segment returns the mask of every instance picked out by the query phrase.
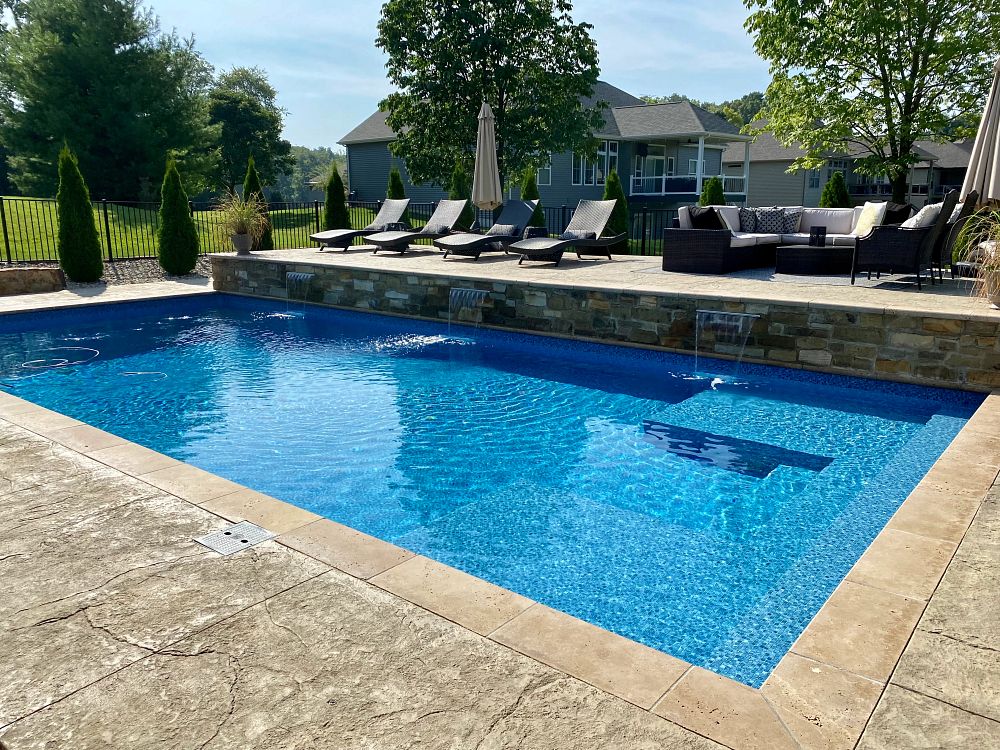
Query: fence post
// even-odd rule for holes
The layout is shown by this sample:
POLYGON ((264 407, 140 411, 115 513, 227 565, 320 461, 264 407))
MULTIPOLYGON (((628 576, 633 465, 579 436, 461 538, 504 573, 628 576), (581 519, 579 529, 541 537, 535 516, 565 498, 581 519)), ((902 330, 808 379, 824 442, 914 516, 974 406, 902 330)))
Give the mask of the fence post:
POLYGON ((103 197, 101 201, 103 213, 103 218, 107 243, 108 261, 114 261, 110 231, 110 227, 108 211, 108 200, 103 197))
POLYGON ((647 205, 642 207, 641 232, 641 239, 640 254, 645 256, 646 252, 647 219, 647 205))
POLYGON ((320 221, 320 211, 319 207, 320 203, 318 200, 314 200, 314 210, 316 230, 318 232, 322 231, 322 227, 320 221))
POLYGON ((8 264, 12 264, 12 255, 8 231, 6 212, 4 204, 4 200, 2 196, 0 196, 0 225, 2 225, 2 231, 5 249, 6 259, 8 264))
POLYGON ((561 226, 558 232, 560 234, 565 231, 569 221, 568 216, 568 206, 564 204, 561 208, 561 226))

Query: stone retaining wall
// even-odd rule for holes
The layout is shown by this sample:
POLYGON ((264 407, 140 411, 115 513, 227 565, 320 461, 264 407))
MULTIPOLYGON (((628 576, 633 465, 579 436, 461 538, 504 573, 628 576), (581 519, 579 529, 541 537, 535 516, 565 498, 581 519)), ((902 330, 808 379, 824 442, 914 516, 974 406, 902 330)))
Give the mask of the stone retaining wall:
POLYGON ((66 285, 65 277, 61 269, 55 268, 8 268, 0 270, 0 296, 50 292, 64 289, 66 285))
MULTIPOLYGON (((710 297, 551 286, 534 283, 475 281, 458 277, 422 275, 228 257, 213 257, 213 280, 218 291, 286 299, 285 274, 290 271, 314 273, 307 301, 326 305, 446 320, 451 287, 477 288, 489 292, 481 312, 483 325, 691 352, 695 350, 695 322, 697 309, 757 314, 744 351, 745 360, 859 376, 988 391, 1000 385, 1000 323, 983 320, 962 320, 926 314, 917 315, 788 302, 732 301, 710 297)), ((700 353, 729 358, 738 353, 738 347, 716 340, 711 332, 703 332, 699 342, 700 353)))

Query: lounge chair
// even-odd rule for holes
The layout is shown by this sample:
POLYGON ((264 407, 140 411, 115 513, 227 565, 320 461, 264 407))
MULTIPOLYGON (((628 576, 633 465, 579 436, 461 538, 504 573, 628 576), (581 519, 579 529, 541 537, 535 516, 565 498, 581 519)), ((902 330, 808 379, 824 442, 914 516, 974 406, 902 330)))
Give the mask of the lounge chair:
POLYGON ((327 248, 338 248, 345 252, 355 239, 376 232, 382 232, 393 228, 400 223, 409 203, 409 199, 387 199, 382 205, 374 220, 367 226, 360 230, 344 229, 335 229, 318 232, 310 235, 310 240, 320 244, 320 252, 327 248))
POLYGON ((918 291, 922 288, 921 272, 928 269, 931 283, 935 283, 934 252, 938 238, 945 228, 958 201, 958 190, 952 190, 944 197, 941 210, 934 222, 928 226, 909 228, 902 226, 875 226, 868 235, 858 238, 855 248, 850 282, 854 284, 856 277, 859 273, 867 273, 869 280, 873 271, 879 276, 882 272, 916 274, 918 291))
POLYGON ((405 253, 411 243, 420 239, 437 239, 452 233, 455 225, 459 220, 467 202, 466 200, 441 200, 431 216, 423 227, 415 231, 386 231, 365 236, 365 242, 374 246, 373 254, 381 250, 388 250, 401 253, 405 253))
POLYGON ((512 244, 509 248, 520 253, 519 266, 526 260, 559 263, 564 252, 571 247, 576 251, 578 257, 585 255, 597 255, 611 259, 610 247, 627 240, 627 232, 611 237, 602 237, 615 205, 615 200, 599 201, 581 200, 578 205, 567 228, 558 239, 543 237, 526 239, 512 244))
POLYGON ((483 251, 494 249, 507 251, 509 245, 521 239, 537 205, 537 201, 524 201, 518 200, 509 202, 504 206, 499 218, 485 234, 467 233, 454 234, 435 240, 433 244, 444 251, 444 258, 453 255, 469 256, 477 260, 483 251))

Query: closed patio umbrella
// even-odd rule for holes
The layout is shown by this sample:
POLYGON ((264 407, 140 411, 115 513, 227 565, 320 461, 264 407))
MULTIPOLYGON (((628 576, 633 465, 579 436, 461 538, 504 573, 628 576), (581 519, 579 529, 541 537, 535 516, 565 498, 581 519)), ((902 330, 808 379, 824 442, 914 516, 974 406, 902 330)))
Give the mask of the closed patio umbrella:
POLYGON ((500 206, 503 202, 496 151, 494 116, 487 102, 483 102, 479 117, 472 195, 472 202, 481 209, 490 210, 500 206))
POLYGON ((974 190, 980 194, 980 202, 991 200, 1000 200, 1000 60, 998 60, 994 73, 992 84, 979 129, 970 158, 969 165, 961 193, 963 198, 974 190))

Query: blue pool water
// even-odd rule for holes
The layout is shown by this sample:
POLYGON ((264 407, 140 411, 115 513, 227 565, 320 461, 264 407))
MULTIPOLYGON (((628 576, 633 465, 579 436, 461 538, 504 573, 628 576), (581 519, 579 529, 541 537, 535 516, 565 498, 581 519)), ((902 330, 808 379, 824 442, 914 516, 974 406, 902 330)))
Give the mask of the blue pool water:
POLYGON ((285 303, 215 296, 0 317, 0 381, 8 391, 465 571, 693 663, 758 686, 924 473, 952 440, 981 399, 975 395, 760 367, 746 367, 736 376, 725 362, 701 362, 713 375, 692 375, 694 361, 683 356, 473 329, 316 308, 288 315, 285 303))

